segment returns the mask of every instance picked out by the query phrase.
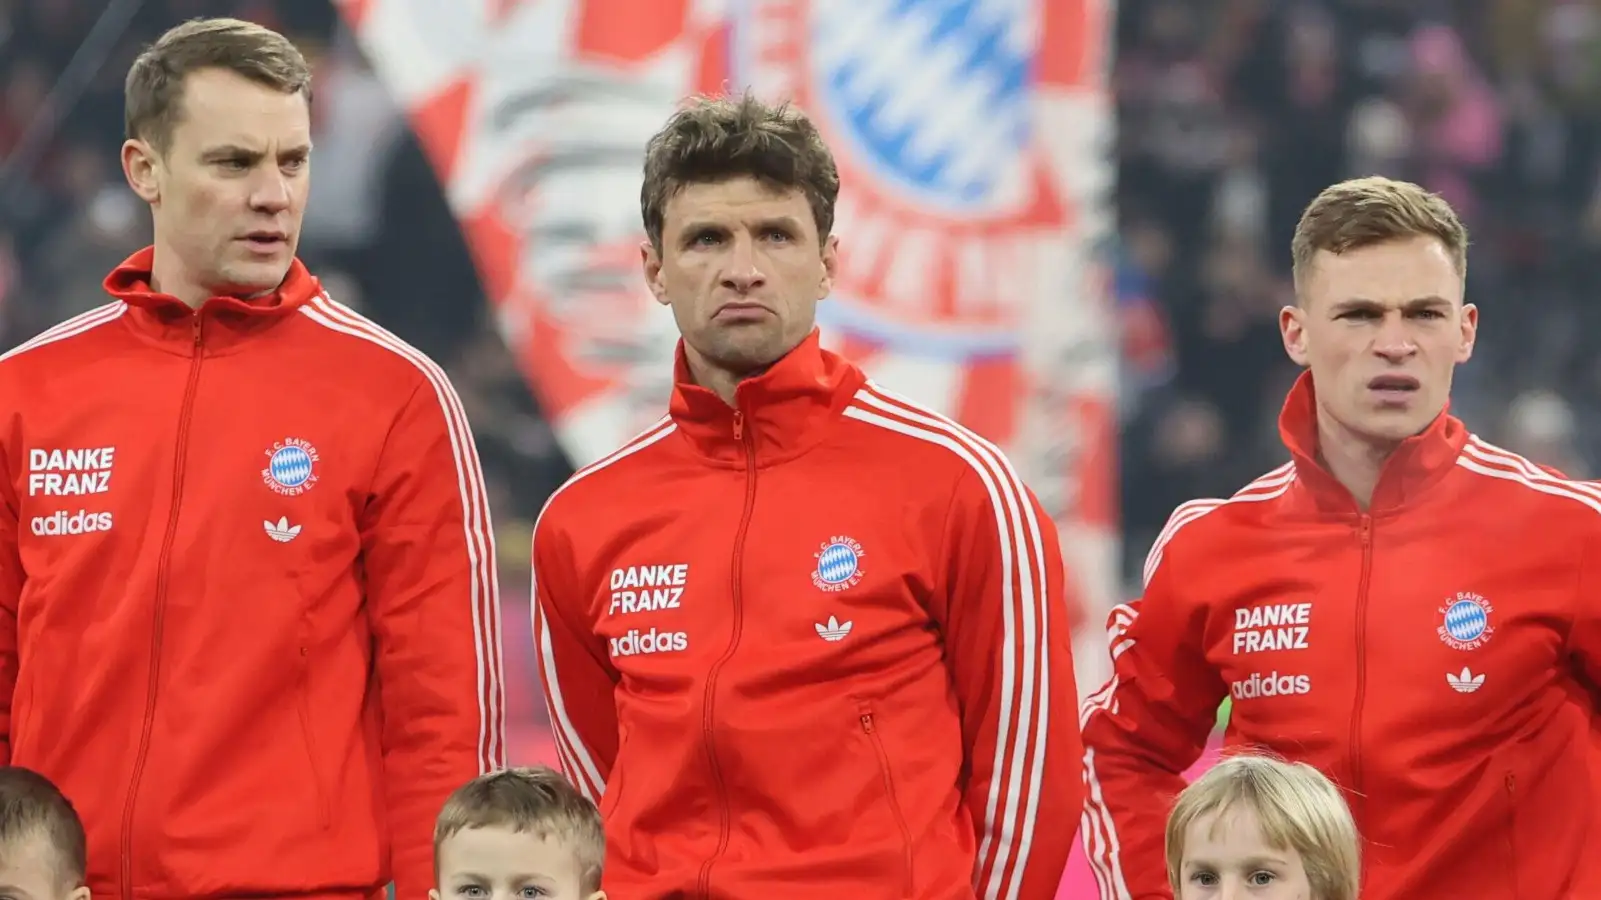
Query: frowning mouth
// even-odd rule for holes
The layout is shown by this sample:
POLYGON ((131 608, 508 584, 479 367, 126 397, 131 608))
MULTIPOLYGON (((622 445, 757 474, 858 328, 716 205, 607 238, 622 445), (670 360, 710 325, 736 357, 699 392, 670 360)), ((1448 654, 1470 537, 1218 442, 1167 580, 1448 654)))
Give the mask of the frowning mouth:
POLYGON ((771 314, 770 310, 762 304, 754 302, 737 301, 724 304, 720 306, 714 316, 715 319, 724 320, 751 321, 771 314))

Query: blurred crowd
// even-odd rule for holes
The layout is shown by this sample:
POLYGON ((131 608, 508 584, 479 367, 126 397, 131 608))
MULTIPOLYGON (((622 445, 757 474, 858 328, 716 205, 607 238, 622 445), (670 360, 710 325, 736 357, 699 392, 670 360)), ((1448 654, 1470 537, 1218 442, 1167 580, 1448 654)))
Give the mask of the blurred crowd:
MULTIPOLYGON (((1123 492, 1129 572, 1175 504, 1198 495, 1225 495, 1284 459, 1274 427, 1282 394, 1296 373, 1279 346, 1275 314, 1290 297, 1288 244, 1299 211, 1320 188, 1345 176, 1380 173, 1416 180, 1446 195, 1464 215, 1474 236, 1468 290, 1484 316, 1479 352, 1459 374, 1455 409, 1480 435, 1582 478, 1601 470, 1601 307, 1586 301, 1601 258, 1601 0, 1119 0, 1113 79, 1118 105, 1117 288, 1125 325, 1123 492)), ((325 0, 0 0, 0 346, 9 346, 103 300, 98 285, 105 272, 148 238, 149 218, 122 182, 117 160, 122 126, 121 78, 137 49, 171 24, 194 15, 236 14, 284 30, 306 50, 316 69, 316 182, 300 250, 337 299, 359 308, 445 364, 469 408, 493 497, 507 586, 526 584, 526 534, 543 499, 570 471, 490 322, 470 258, 417 143, 325 0)))
POLYGON ((1458 372, 1453 409, 1479 435, 1578 477, 1593 477, 1601 460, 1601 308, 1591 301, 1601 263, 1601 3, 1584 0, 1120 0, 1114 77, 1118 108, 1119 292, 1133 339, 1123 449, 1127 560, 1141 556, 1175 504, 1194 496, 1224 496, 1287 458, 1277 441, 1276 416, 1295 369, 1286 359, 1277 333, 1277 311, 1291 298, 1289 243, 1301 209, 1321 188, 1342 178, 1376 173, 1413 180, 1443 194, 1463 214, 1472 234, 1468 295, 1482 310, 1476 358, 1458 372))

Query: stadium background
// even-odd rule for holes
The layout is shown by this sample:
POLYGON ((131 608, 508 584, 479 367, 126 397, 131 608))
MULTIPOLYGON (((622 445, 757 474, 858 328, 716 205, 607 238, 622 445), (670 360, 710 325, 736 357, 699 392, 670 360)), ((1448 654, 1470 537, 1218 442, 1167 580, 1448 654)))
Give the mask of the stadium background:
MULTIPOLYGON (((528 640, 528 539, 541 502, 566 476, 660 414, 674 336, 670 315, 648 302, 636 268, 639 149, 683 94, 729 86, 795 98, 824 125, 846 178, 838 229, 847 255, 839 295, 822 309, 826 341, 860 360, 887 386, 935 405, 1005 445, 1063 530, 1074 590, 1062 609, 1078 623, 1081 692, 1097 687, 1105 667, 1100 625, 1108 606, 1136 592, 1140 559, 1171 508, 1192 496, 1224 495, 1281 461, 1274 416, 1294 371, 1279 347, 1274 314, 1289 296, 1287 243, 1300 209, 1325 184, 1370 172, 1414 179, 1448 196, 1474 231, 1468 291, 1485 316, 1478 355, 1459 375, 1453 408, 1482 436, 1579 477, 1592 477, 1601 451, 1601 309, 1590 298, 1601 265, 1601 5, 1591 0, 796 0, 0 0, 0 347, 100 303, 100 278, 149 236, 149 221, 118 171, 122 75, 140 45, 187 16, 235 14, 288 32, 316 65, 314 186, 300 252, 332 292, 438 359, 455 380, 478 436, 498 530, 513 761, 553 761, 528 640)), ((1094 896, 1088 875, 1076 859, 1061 896, 1094 896)))

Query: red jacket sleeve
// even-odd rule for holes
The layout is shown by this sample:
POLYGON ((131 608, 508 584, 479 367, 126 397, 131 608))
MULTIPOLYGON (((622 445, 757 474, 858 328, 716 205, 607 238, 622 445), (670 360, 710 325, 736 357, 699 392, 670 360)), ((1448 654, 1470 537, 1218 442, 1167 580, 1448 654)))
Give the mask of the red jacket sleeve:
POLYGON ((1114 671, 1108 683, 1085 700, 1081 712, 1085 745, 1084 779, 1087 790, 1082 827, 1088 860, 1104 900, 1165 900, 1172 897, 1165 872, 1165 828, 1171 805, 1186 785, 1183 773, 1200 758, 1227 690, 1194 638, 1203 632, 1204 609, 1186 610, 1175 593, 1180 578, 1167 543, 1175 531, 1192 518, 1198 508, 1185 505, 1176 510, 1147 558, 1144 597, 1113 609, 1107 630, 1114 671))
POLYGON ((11 764, 11 712, 19 665, 18 628, 18 606, 24 581, 19 546, 19 505, 4 454, 0 452, 0 767, 11 764))
POLYGON ((1061 552, 1055 526, 1010 467, 997 454, 994 465, 968 470, 954 491, 944 539, 947 587, 933 612, 942 627, 967 750, 965 799, 975 826, 978 855, 974 879, 978 897, 1046 900, 1056 897, 1077 829, 1076 812, 1083 802, 1079 766, 1082 744, 1073 710, 1077 698, 1061 552))
POLYGON ((617 753, 618 735, 614 689, 620 677, 610 663, 606 645, 586 624, 587 610, 584 590, 573 573, 569 546, 564 535, 569 524, 547 507, 535 527, 533 553, 533 622, 535 655, 561 766, 566 775, 592 802, 599 803, 617 753))
POLYGON ((481 773, 505 767, 504 706, 499 650, 499 613, 495 551, 489 509, 476 450, 457 396, 441 372, 419 386, 400 413, 386 441, 369 503, 362 520, 363 561, 382 715, 383 778, 397 900, 423 900, 433 885, 432 837, 435 820, 450 792, 481 773))
MULTIPOLYGON (((1601 539, 1591 538, 1584 547, 1578 588, 1576 592, 1574 615, 1568 639, 1568 651, 1582 682, 1589 690, 1594 701, 1601 704, 1601 590, 1601 539)), ((1593 710, 1599 732, 1601 732, 1601 709, 1593 710)))

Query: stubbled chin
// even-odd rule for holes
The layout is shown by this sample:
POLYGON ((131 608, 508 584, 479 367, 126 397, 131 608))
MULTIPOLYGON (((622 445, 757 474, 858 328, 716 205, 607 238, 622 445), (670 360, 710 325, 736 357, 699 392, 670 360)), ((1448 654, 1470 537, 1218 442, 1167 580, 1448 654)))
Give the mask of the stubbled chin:
POLYGON ((275 290, 281 285, 288 270, 288 264, 274 261, 264 261, 249 264, 232 266, 222 273, 224 282, 235 287, 231 292, 243 296, 266 293, 275 290))

